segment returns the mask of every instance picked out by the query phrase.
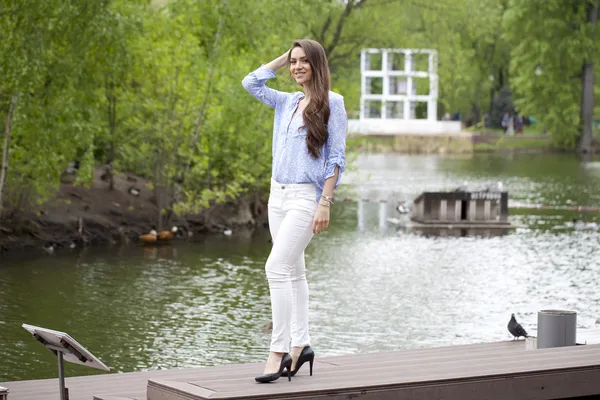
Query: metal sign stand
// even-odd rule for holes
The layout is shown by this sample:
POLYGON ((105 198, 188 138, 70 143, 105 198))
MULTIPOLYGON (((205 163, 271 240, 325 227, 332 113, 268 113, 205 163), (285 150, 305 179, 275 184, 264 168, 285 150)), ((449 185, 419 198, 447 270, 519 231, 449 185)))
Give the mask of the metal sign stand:
POLYGON ((103 363, 66 333, 52 330, 31 325, 23 324, 22 327, 31 333, 35 339, 41 343, 54 354, 57 356, 58 362, 59 391, 61 400, 69 400, 68 388, 65 387, 64 365, 64 361, 66 361, 108 371, 111 369, 103 363))

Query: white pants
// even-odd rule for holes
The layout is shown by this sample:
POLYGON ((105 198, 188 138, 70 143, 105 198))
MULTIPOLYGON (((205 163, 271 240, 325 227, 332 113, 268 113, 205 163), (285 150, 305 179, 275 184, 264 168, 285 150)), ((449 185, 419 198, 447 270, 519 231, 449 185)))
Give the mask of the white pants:
POLYGON ((270 350, 274 352, 289 352, 290 346, 299 347, 310 345, 308 322, 308 303, 309 293, 305 270, 304 251, 313 236, 312 229, 313 220, 317 206, 316 197, 316 188, 314 184, 279 184, 272 180, 268 206, 269 226, 273 242, 273 246, 265 266, 266 274, 269 284, 271 300, 273 329, 270 350))

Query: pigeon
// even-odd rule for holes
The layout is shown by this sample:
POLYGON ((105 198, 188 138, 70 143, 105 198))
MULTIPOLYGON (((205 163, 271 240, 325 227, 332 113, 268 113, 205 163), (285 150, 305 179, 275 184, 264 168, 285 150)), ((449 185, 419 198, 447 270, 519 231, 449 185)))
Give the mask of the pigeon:
POLYGON ((529 336, 525 330, 521 325, 521 324, 516 321, 515 316, 514 314, 511 314, 511 318, 507 326, 509 332, 514 336, 513 340, 518 338, 522 336, 526 338, 529 337, 529 336))

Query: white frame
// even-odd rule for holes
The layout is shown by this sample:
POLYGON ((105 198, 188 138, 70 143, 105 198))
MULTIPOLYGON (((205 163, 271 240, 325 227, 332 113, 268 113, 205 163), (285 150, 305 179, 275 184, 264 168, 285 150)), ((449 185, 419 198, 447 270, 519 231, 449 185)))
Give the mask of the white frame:
POLYGON ((415 102, 427 102, 427 121, 437 121, 438 76, 437 71, 437 51, 430 49, 377 49, 369 48, 361 50, 361 85, 360 120, 366 119, 377 120, 381 119, 406 120, 414 120, 415 110, 415 102), (390 94, 390 77, 406 77, 406 94, 390 94), (367 101, 381 101, 381 118, 370 118, 365 115, 365 106, 367 101), (429 78, 429 95, 416 95, 413 85, 413 78, 429 78), (386 110, 388 102, 399 102, 403 102, 403 118, 388 118, 386 110), (428 54, 428 71, 413 71, 413 54, 428 54), (382 78, 383 94, 369 94, 367 84, 369 78, 382 78), (404 70, 391 70, 389 54, 404 54, 404 70), (382 70, 369 70, 369 54, 382 54, 382 70))

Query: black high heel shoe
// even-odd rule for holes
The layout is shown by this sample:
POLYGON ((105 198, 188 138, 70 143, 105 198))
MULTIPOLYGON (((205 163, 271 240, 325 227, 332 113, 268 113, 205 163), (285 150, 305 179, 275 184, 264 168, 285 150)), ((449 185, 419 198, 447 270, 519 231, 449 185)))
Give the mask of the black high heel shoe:
POLYGON ((285 353, 282 358, 278 372, 266 374, 256 377, 255 376, 255 380, 260 383, 266 383, 271 382, 276 380, 283 375, 284 371, 287 369, 288 380, 291 381, 291 375, 290 371, 291 369, 292 359, 289 353, 285 353))
POLYGON ((312 376, 313 368, 313 364, 315 355, 314 352, 310 346, 303 347, 303 349, 296 363, 295 367, 293 371, 291 371, 291 376, 294 376, 298 372, 300 368, 305 362, 309 362, 310 372, 310 376, 312 376))

